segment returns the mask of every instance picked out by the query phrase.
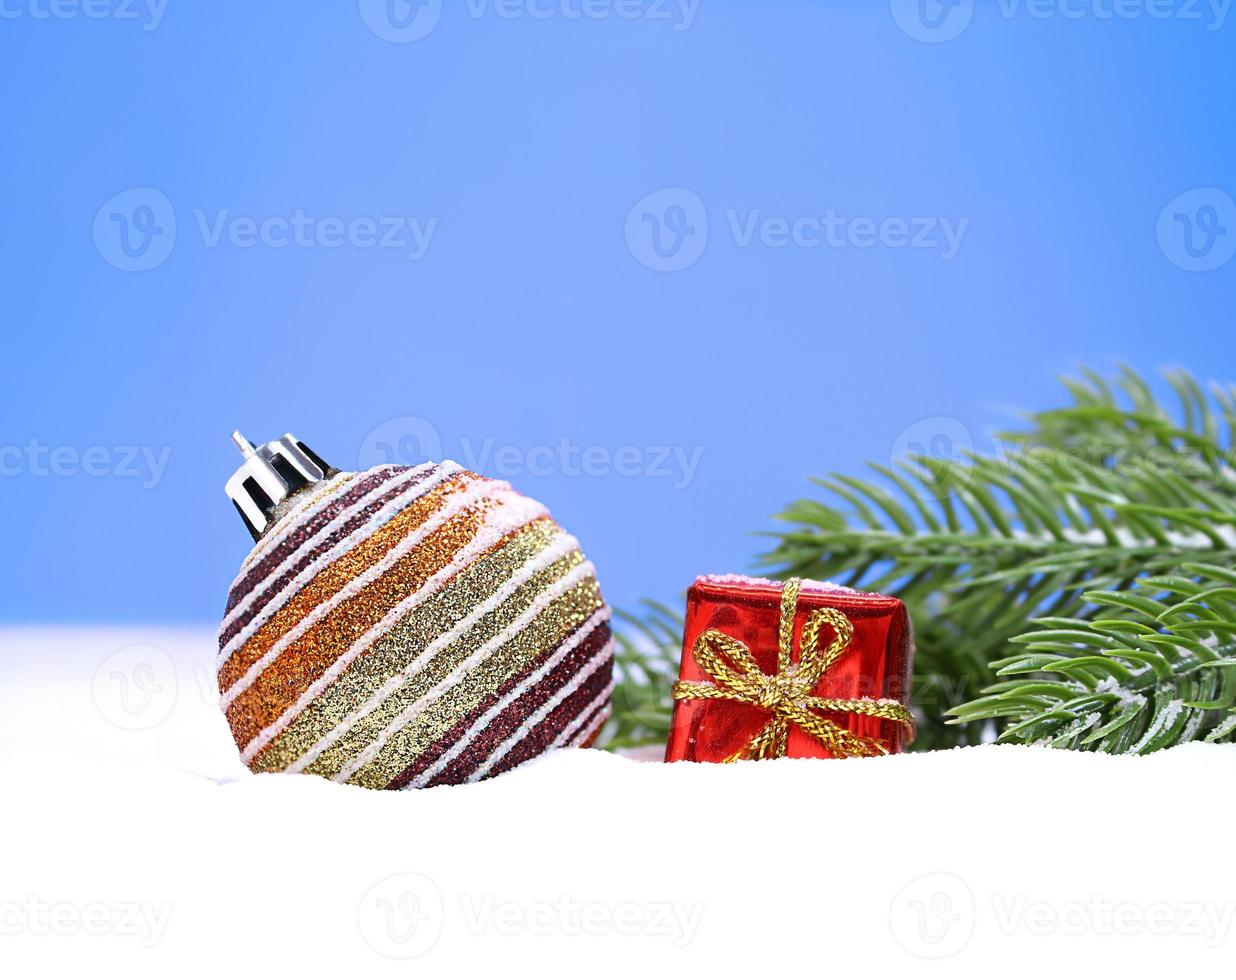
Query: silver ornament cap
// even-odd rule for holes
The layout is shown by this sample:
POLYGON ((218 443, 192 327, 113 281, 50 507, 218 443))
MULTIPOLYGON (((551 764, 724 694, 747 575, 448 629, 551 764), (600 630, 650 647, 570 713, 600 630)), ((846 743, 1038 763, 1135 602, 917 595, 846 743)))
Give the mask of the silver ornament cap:
POLYGON ((333 476, 340 471, 325 462, 304 443, 290 433, 257 447, 237 430, 230 437, 245 459, 225 484, 225 490, 255 540, 274 522, 287 500, 308 486, 333 476))

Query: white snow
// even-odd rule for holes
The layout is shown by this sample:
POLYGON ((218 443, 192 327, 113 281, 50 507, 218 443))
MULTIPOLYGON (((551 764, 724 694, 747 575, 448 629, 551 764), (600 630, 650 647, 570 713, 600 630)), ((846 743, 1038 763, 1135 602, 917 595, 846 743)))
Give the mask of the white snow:
MULTIPOLYGON (((1114 676, 1109 676, 1099 681, 1094 690, 1100 692, 1110 692, 1116 694, 1119 699, 1117 703, 1121 707, 1131 704, 1144 705, 1146 701, 1145 695, 1122 686, 1114 676)), ((1133 672, 1134 678, 1152 668, 1144 667, 1133 672)))
POLYGON ((1120 971, 1123 976, 1227 975, 1236 943, 1236 859, 1215 816, 1233 811, 1236 748, 1195 744, 1144 758, 1113 758, 1027 747, 991 747, 843 762, 790 760, 723 766, 643 763, 597 751, 567 750, 480 785, 400 793, 371 792, 305 776, 252 776, 241 764, 216 703, 213 630, 0 630, 0 755, 6 783, 0 815, 0 968, 5 976, 467 977, 750 977, 766 974, 843 977, 1035 977, 1120 971))
POLYGON ((1155 721, 1149 725, 1145 733, 1134 747, 1134 751, 1142 751, 1149 743, 1175 724, 1184 706, 1180 699, 1172 699, 1167 705, 1162 714, 1158 715, 1155 721))
MULTIPOLYGON (((710 584, 725 584, 781 586, 783 582, 767 578, 731 573, 709 574, 699 576, 698 581, 710 584)), ((811 592, 839 591, 848 592, 858 591, 829 581, 820 581, 809 579, 800 579, 800 590, 811 592)))

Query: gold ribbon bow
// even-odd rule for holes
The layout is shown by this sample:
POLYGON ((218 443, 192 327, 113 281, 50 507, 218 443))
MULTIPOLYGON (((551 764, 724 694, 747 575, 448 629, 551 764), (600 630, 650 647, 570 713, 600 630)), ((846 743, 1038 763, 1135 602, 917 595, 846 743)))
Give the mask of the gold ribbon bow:
POLYGON ((784 583, 780 607, 778 671, 774 676, 763 673, 747 645, 717 629, 708 629, 697 638, 691 653, 697 663, 712 678, 712 682, 677 681, 671 690, 675 700, 722 699, 755 705, 769 711, 772 717, 748 743, 723 761, 785 757, 790 725, 796 725, 823 744, 834 757, 882 755, 889 751, 881 740, 856 734, 821 716, 821 712, 849 713, 891 720, 913 729, 912 713, 900 703, 866 697, 851 699, 822 698, 811 695, 818 682, 851 643, 854 624, 840 611, 825 608, 812 611, 802 630, 799 662, 792 662, 793 627, 801 581, 795 578, 784 583), (825 649, 820 648, 820 629, 825 623, 832 627, 836 637, 825 649))

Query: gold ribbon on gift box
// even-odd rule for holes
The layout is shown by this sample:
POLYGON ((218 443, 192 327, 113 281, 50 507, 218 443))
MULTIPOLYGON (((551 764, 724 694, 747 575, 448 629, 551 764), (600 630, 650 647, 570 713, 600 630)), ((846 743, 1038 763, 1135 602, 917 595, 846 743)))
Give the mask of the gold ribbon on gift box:
POLYGON ((770 720, 746 745, 723 761, 785 757, 791 725, 799 727, 825 746, 834 757, 883 755, 889 750, 882 740, 859 735, 824 717, 823 713, 849 713, 895 721, 913 730, 912 712, 898 702, 867 697, 848 699, 815 697, 811 692, 849 645, 853 636, 853 624, 842 612, 824 607, 810 613, 800 636, 800 660, 792 661, 793 628, 801 582, 797 577, 784 582, 781 598, 777 674, 764 674, 747 645, 715 628, 702 632, 693 646, 692 657, 712 681, 677 681, 671 690, 675 700, 720 699, 755 705, 771 713, 770 720), (821 648, 821 629, 826 624, 832 627, 836 637, 827 647, 821 648))

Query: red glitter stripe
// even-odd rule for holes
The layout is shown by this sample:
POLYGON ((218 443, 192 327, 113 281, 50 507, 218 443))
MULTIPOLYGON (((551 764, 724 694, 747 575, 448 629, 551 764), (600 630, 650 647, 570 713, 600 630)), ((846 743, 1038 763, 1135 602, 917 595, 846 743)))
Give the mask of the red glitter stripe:
MULTIPOLYGON (((612 670, 612 662, 607 662, 584 682, 581 687, 559 705, 538 725, 491 768, 484 778, 489 778, 509 770, 545 752, 557 738, 604 689, 609 682, 612 670)), ((609 706, 607 702, 599 706, 579 730, 583 731, 598 712, 607 711, 609 706)))
MULTIPOLYGON (((229 595, 229 613, 251 590, 255 588, 288 557, 292 556, 312 537, 333 521, 345 510, 375 488, 399 475, 399 469, 368 478, 328 505, 308 522, 289 531, 283 542, 261 561, 229 595)), ((307 550, 257 597, 252 604, 220 633, 220 650, 233 639, 296 575, 362 525, 378 510, 396 496, 419 483, 433 471, 428 471, 421 477, 388 490, 346 521, 339 524, 311 549, 307 550)))
MULTIPOLYGON (((579 733, 588 733, 583 741, 577 745, 582 748, 591 748, 600 734, 602 726, 598 723, 607 719, 610 713, 610 704, 606 703, 599 706, 579 728, 579 733)), ((572 740, 578 737, 573 735, 572 740)))
MULTIPOLYGON (((496 504, 493 496, 482 496, 470 502, 433 531, 415 548, 400 556, 388 569, 345 598, 279 650, 277 655, 230 704, 225 712, 238 745, 244 746, 275 721, 396 606, 419 591, 430 578, 444 568, 477 537, 496 504)), ((389 532, 390 541, 371 539, 373 555, 359 554, 360 559, 375 562, 445 506, 453 506, 449 498, 458 490, 448 483, 417 500, 377 533, 389 532)), ((220 687, 234 683, 286 635, 276 616, 220 670, 220 687)), ((297 602, 304 598, 304 609, 290 609, 289 621, 301 622, 324 602, 323 596, 343 580, 338 561, 322 574, 339 580, 326 582, 320 595, 312 595, 312 585, 297 595, 297 602)))
MULTIPOLYGON (((432 784, 461 782, 485 761, 490 753, 557 691, 564 687, 610 638, 609 622, 602 622, 593 627, 585 638, 548 674, 522 694, 489 723, 462 752, 435 777, 432 784)), ((415 761, 389 784, 389 788, 402 789, 427 770, 445 753, 459 743, 475 722, 503 698, 522 684, 552 657, 561 644, 542 652, 523 672, 503 683, 498 690, 454 726, 441 738, 417 757, 415 761)), ((599 667, 596 673, 609 675, 610 664, 599 667)))
MULTIPOLYGON (((436 778, 435 783, 454 773, 447 781, 459 782, 482 763, 495 748, 542 704, 569 681, 608 641, 610 634, 608 623, 603 622, 593 627, 571 652, 548 674, 521 695, 488 724, 462 752, 436 778)), ((543 666, 562 644, 542 652, 520 674, 508 679, 491 695, 424 752, 390 784, 391 788, 402 788, 428 769, 447 751, 455 746, 480 717, 543 666)))
POLYGON ((396 470, 388 469, 382 472, 370 475, 346 485, 344 494, 334 499, 305 522, 284 535, 274 547, 247 571, 229 592, 226 612, 228 613, 284 561, 302 547, 311 536, 325 526, 334 514, 358 500, 368 491, 396 475, 396 470))

